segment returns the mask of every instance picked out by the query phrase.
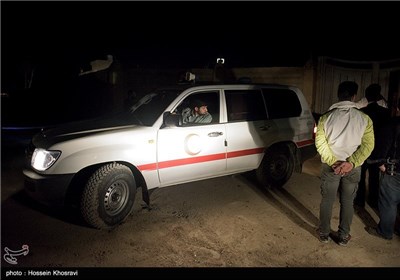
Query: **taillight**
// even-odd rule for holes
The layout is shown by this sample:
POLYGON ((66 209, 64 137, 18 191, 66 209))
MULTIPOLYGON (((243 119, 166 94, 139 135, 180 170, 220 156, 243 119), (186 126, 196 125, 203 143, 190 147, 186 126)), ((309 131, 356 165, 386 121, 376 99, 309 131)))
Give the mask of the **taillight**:
POLYGON ((315 140, 317 130, 317 126, 315 122, 314 125, 312 138, 315 140))

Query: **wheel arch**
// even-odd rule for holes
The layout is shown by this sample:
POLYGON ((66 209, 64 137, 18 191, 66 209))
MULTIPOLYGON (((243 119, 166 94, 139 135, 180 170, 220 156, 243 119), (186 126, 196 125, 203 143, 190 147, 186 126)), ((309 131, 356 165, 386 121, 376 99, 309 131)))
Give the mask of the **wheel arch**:
POLYGON ((273 144, 265 150, 263 159, 259 167, 255 170, 255 174, 258 182, 261 186, 268 187, 282 187, 289 179, 297 167, 299 163, 297 153, 297 147, 291 141, 286 141, 273 144))
POLYGON ((291 155, 293 159, 294 165, 294 171, 300 174, 302 170, 301 157, 300 151, 294 142, 290 141, 280 141, 282 142, 277 142, 266 148, 264 152, 264 156, 266 155, 267 151, 272 150, 280 149, 284 149, 287 148, 291 155))
POLYGON ((79 205, 79 200, 83 190, 86 182, 93 173, 102 166, 112 163, 116 163, 124 165, 128 167, 131 171, 135 179, 137 188, 142 188, 142 194, 143 200, 149 207, 150 203, 149 194, 148 190, 147 185, 143 176, 137 167, 130 163, 125 161, 111 161, 107 162, 104 162, 91 165, 84 168, 77 172, 71 181, 70 185, 68 187, 65 200, 65 204, 70 205, 79 205))

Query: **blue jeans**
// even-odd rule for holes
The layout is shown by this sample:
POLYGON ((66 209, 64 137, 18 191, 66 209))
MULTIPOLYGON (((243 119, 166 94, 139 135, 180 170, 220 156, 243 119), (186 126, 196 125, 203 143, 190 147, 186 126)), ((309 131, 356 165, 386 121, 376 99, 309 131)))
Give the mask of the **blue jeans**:
POLYGON ((378 233, 379 233, 386 238, 391 239, 393 236, 394 231, 398 205, 400 202, 400 175, 391 176, 387 174, 383 174, 381 180, 378 203, 379 215, 380 220, 378 226, 378 233))
POLYGON ((357 190, 361 175, 361 166, 355 168, 345 176, 336 175, 331 167, 323 162, 321 169, 321 191, 322 199, 320 205, 320 232, 325 235, 329 234, 331 230, 331 222, 333 205, 336 199, 338 190, 340 194, 340 210, 338 234, 340 238, 345 237, 350 233, 350 228, 354 212, 353 203, 357 190))

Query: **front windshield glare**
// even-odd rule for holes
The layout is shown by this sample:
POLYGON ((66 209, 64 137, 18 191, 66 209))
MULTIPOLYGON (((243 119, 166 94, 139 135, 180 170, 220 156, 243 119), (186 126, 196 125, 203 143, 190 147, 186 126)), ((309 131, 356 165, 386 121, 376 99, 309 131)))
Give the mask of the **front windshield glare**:
POLYGON ((130 113, 139 121, 141 125, 148 126, 152 126, 159 116, 164 112, 167 107, 177 96, 182 91, 175 89, 177 90, 159 90, 144 96, 134 105, 130 109, 130 113))

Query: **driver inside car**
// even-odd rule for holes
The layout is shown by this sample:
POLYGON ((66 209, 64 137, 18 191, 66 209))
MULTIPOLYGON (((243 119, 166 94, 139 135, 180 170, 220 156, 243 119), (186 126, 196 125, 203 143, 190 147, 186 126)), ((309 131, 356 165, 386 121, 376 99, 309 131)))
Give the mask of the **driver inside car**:
POLYGON ((209 123, 212 121, 212 117, 210 113, 208 111, 207 104, 204 102, 200 100, 195 100, 193 103, 193 108, 188 107, 183 110, 182 112, 183 122, 184 124, 191 123, 209 123))

